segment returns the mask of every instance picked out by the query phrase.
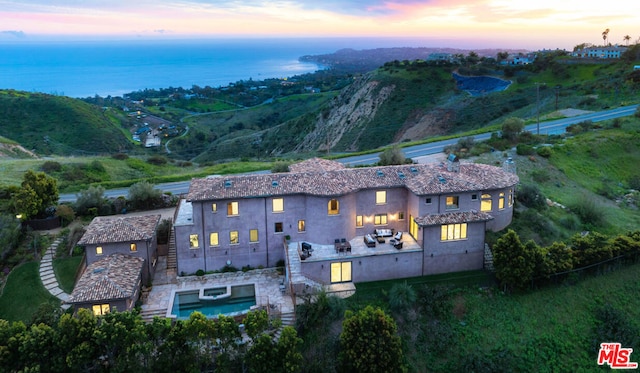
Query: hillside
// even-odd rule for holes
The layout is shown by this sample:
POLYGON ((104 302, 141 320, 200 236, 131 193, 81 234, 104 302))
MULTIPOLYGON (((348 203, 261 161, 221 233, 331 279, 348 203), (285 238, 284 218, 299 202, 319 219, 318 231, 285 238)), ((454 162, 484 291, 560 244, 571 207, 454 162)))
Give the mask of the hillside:
POLYGON ((39 155, 91 155, 116 152, 126 150, 132 146, 120 128, 121 119, 97 106, 91 105, 79 100, 61 96, 55 96, 46 94, 22 92, 11 90, 2 90, 0 94, 0 135, 12 140, 39 155))
MULTIPOLYGON (((317 107, 307 105, 304 111, 287 111, 288 116, 277 116, 273 114, 283 112, 277 107, 257 107, 251 111, 253 119, 244 120, 225 112, 225 119, 210 120, 216 115, 194 118, 190 126, 211 135, 202 137, 208 146, 201 148, 191 135, 182 140, 190 141, 192 149, 203 149, 195 161, 216 161, 236 157, 255 157, 276 156, 297 158, 305 155, 359 151, 377 148, 393 143, 422 140, 437 135, 450 135, 501 123, 506 118, 516 116, 531 122, 535 121, 539 110, 542 117, 561 109, 599 110, 637 101, 637 92, 640 87, 639 81, 634 78, 631 62, 620 61, 612 63, 579 63, 561 56, 542 56, 534 64, 525 66, 500 66, 489 60, 483 62, 456 64, 430 63, 423 61, 394 61, 368 73, 353 77, 353 83, 338 91, 332 99, 316 100, 317 107), (461 88, 454 78, 454 73, 470 77, 492 76, 511 82, 504 91, 488 92, 475 87, 480 93, 473 96, 461 88), (242 126, 238 131, 228 131, 231 123, 242 126), (256 123, 260 123, 260 129, 254 130, 256 123), (225 136, 214 136, 222 131, 225 136)), ((294 99, 301 103, 309 98, 302 95, 294 99)))

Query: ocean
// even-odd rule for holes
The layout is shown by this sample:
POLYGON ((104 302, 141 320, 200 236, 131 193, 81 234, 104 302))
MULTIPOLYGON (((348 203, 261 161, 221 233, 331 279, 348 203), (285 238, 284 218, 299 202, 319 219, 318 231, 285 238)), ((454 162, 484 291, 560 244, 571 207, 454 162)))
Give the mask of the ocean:
POLYGON ((0 89, 12 89, 61 95, 79 98, 96 96, 118 96, 139 90, 175 87, 191 88, 193 85, 219 87, 242 80, 260 80, 270 78, 282 78, 316 71, 325 67, 310 63, 299 62, 298 58, 307 55, 332 53, 342 48, 365 49, 396 46, 418 46, 418 41, 364 38, 354 39, 235 39, 148 41, 121 41, 29 42, 0 44, 0 89))

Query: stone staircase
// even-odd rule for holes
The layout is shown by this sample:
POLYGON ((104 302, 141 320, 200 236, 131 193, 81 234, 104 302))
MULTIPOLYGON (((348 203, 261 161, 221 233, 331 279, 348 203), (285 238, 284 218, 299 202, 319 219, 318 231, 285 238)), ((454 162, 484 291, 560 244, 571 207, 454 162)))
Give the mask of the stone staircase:
POLYGON ((176 245, 175 232, 173 228, 170 231, 167 259, 167 269, 177 269, 177 254, 176 245))
POLYGON ((163 318, 167 317, 166 316, 166 309, 157 309, 153 310, 149 309, 146 309, 141 311, 141 317, 144 322, 150 323, 152 322, 154 317, 157 316, 163 318))
POLYGON ((285 312, 287 313, 283 313, 279 316, 282 322, 282 326, 290 326, 294 327, 295 325, 295 313, 293 312, 285 312))
POLYGON ((493 263, 493 257, 492 252, 488 244, 485 243, 484 258, 484 268, 489 271, 493 271, 494 270, 493 263))

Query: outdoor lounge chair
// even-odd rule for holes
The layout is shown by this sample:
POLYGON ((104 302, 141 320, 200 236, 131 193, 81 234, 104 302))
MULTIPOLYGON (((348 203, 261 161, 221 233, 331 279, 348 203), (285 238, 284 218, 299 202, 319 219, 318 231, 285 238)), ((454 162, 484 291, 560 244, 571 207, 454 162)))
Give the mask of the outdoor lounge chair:
POLYGON ((401 241, 402 237, 402 231, 398 231, 394 236, 394 239, 398 241, 401 241))

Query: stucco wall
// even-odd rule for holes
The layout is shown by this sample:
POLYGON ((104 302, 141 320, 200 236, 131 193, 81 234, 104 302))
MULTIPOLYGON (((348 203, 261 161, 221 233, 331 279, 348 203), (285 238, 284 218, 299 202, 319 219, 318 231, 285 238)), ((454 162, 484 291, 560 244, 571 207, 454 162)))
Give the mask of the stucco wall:
POLYGON ((155 238, 150 241, 139 241, 112 243, 107 243, 99 245, 85 245, 86 259, 86 264, 88 265, 109 255, 116 253, 122 253, 134 257, 138 257, 144 259, 145 261, 143 268, 142 278, 144 283, 148 282, 152 279, 155 272, 155 268, 153 265, 157 256, 157 241, 155 238), (102 246, 102 255, 96 255, 96 249, 98 246, 102 246), (130 249, 131 243, 135 243, 137 247, 137 251, 133 252, 130 249))
POLYGON ((424 240, 424 271, 423 275, 479 269, 483 268, 484 252, 485 222, 467 223, 467 239, 451 241, 441 241, 441 226, 435 226, 425 227, 422 229, 424 240))
POLYGON ((342 262, 351 262, 352 276, 352 282, 357 283, 399 278, 413 277, 420 276, 422 271, 422 251, 416 251, 408 252, 398 251, 398 254, 389 254, 365 257, 355 257, 338 260, 317 261, 301 263, 301 272, 312 279, 327 284, 331 284, 331 263, 342 262))

